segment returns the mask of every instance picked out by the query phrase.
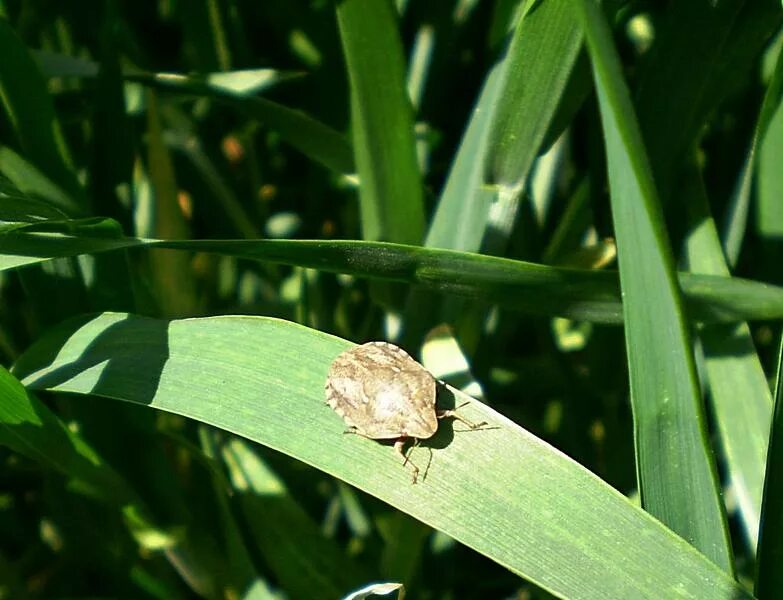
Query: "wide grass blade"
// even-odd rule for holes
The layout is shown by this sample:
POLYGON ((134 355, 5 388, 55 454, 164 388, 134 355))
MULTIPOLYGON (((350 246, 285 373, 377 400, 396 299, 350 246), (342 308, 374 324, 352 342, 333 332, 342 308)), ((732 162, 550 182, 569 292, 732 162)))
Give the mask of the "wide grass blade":
MULTIPOLYGON (((350 345, 342 340, 292 323, 268 318, 234 316, 168 321, 123 314, 102 314, 86 322, 66 324, 41 339, 18 360, 14 371, 30 389, 89 394, 132 402, 192 418, 267 445, 344 480, 457 539, 560 597, 706 597, 726 600, 750 597, 737 583, 673 533, 578 464, 485 405, 473 400, 462 411, 467 419, 489 422, 483 430, 466 432, 456 424, 443 423, 437 435, 422 444, 433 452, 427 476, 415 486, 390 446, 356 436, 344 436, 342 420, 324 403, 323 387, 330 362, 350 345)), ((450 388, 443 402, 459 404, 470 398, 450 388)))
POLYGON ((597 4, 592 0, 581 0, 578 4, 583 20, 601 112, 605 140, 613 219, 617 244, 634 423, 638 479, 643 506, 727 572, 733 573, 733 559, 712 451, 708 443, 699 386, 673 258, 663 223, 663 217, 641 137, 608 26, 597 4))

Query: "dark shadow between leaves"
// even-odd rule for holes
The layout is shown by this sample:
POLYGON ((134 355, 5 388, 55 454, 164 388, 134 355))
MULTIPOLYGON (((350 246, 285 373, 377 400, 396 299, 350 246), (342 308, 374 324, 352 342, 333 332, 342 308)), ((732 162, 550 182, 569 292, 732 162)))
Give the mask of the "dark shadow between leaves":
POLYGON ((751 336, 736 323, 728 324, 713 324, 705 326, 699 330, 699 335, 702 340, 705 351, 710 357, 731 357, 738 358, 758 355, 751 336))

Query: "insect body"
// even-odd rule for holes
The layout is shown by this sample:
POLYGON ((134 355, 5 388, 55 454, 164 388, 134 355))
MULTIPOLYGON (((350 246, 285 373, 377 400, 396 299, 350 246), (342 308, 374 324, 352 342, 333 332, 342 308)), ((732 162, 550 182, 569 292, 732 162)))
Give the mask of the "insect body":
MULTIPOLYGON (((430 438, 437 431, 439 418, 455 417, 474 429, 484 424, 475 425, 467 421, 452 410, 436 410, 436 403, 438 383, 431 374, 399 347, 385 342, 370 342, 342 352, 331 365, 325 387, 326 401, 344 420, 351 432, 373 439, 395 439, 395 452, 403 456, 406 465, 410 462, 402 449, 409 438, 420 439, 430 438)), ((419 469, 411 463, 413 471, 413 484, 417 479, 419 469)))

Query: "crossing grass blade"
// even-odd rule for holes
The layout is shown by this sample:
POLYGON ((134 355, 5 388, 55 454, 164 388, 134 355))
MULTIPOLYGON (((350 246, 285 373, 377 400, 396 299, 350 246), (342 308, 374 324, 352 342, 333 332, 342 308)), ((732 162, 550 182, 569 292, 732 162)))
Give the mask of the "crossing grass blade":
POLYGON ((254 447, 243 440, 234 438, 222 446, 222 453, 233 488, 234 501, 242 512, 242 521, 250 530, 249 542, 253 547, 253 551, 260 553, 271 567, 279 581, 297 597, 338 597, 347 590, 369 580, 371 576, 354 561, 349 559, 335 540, 325 537, 320 531, 318 525, 289 493, 284 484, 256 453, 254 447), (302 539, 309 541, 302 545, 302 539))
MULTIPOLYGON (((116 223, 106 219, 87 219, 80 221, 52 222, 47 225, 19 225, 25 231, 0 235, 0 271, 48 261, 54 258, 140 247, 201 251, 266 262, 311 268, 334 273, 343 273, 369 279, 408 283, 442 293, 495 304, 530 314, 565 317, 603 323, 618 324, 623 322, 620 290, 616 272, 556 267, 477 254, 376 242, 299 240, 148 240, 116 237, 116 223), (62 231, 83 232, 81 236, 63 235, 62 231), (26 233, 39 228, 41 233, 26 233)), ((678 277, 691 316, 695 321, 720 322, 778 319, 783 315, 783 288, 760 282, 736 278, 680 273, 678 277)))

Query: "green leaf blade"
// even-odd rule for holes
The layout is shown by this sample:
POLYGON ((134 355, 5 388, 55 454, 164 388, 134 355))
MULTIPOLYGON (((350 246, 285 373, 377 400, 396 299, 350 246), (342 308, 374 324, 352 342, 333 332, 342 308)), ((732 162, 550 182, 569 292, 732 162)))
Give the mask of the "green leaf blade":
POLYGON ((693 356, 673 261, 654 184, 639 131, 608 28, 597 4, 591 0, 581 0, 579 4, 592 61, 605 138, 613 219, 618 248, 632 404, 633 408, 638 480, 643 506, 691 543, 728 573, 733 573, 733 560, 712 452, 707 441, 703 410, 693 356))
MULTIPOLYGON (((23 233, 10 233, 0 236, 0 271, 48 261, 54 258, 140 247, 201 251, 266 262, 311 268, 334 273, 344 273, 374 280, 408 283, 446 294, 492 303, 529 314, 564 317, 602 323, 622 324, 622 306, 617 272, 556 267, 470 253, 375 242, 300 240, 146 240, 133 238, 105 239, 94 236, 104 235, 108 225, 105 220, 89 220, 26 226, 23 233), (62 235, 63 231, 84 232, 81 236, 62 235)), ((766 283, 738 278, 682 273, 678 277, 694 320, 723 323, 750 320, 779 319, 783 314, 783 289, 766 283)))
MULTIPOLYGON (((285 321, 250 317, 222 317, 166 321, 121 314, 101 314, 87 323, 63 326, 31 348, 17 363, 16 372, 30 388, 101 396, 139 403, 196 419, 272 447, 347 481, 449 535, 561 597, 707 597, 725 600, 748 597, 741 587, 692 548, 587 470, 490 408, 473 400, 463 411, 466 418, 489 421, 487 430, 461 433, 458 426, 442 425, 435 437, 423 443, 432 449, 433 459, 426 479, 414 486, 391 448, 374 441, 342 434, 344 423, 324 402, 323 385, 331 360, 349 345, 344 341, 285 321)), ((452 389, 456 403, 468 398, 452 389)))
MULTIPOLYGON (((698 331, 704 356, 704 364, 709 386, 712 409, 734 494, 737 498, 738 511, 752 552, 757 544, 768 436, 771 420, 772 398, 763 368, 755 349, 750 329, 746 322, 736 324, 705 326, 698 331)), ((689 268, 696 273, 705 273, 727 276, 729 272, 715 225, 711 215, 701 175, 694 164, 686 172, 681 180, 680 192, 689 199, 692 226, 686 241, 685 249, 689 268)))
POLYGON ((412 110, 405 82, 405 65, 395 12, 390 0, 346 0, 338 4, 337 16, 351 87, 351 109, 356 163, 359 176, 363 239, 416 244, 421 243, 424 233, 424 213, 422 184, 416 157, 412 110))

